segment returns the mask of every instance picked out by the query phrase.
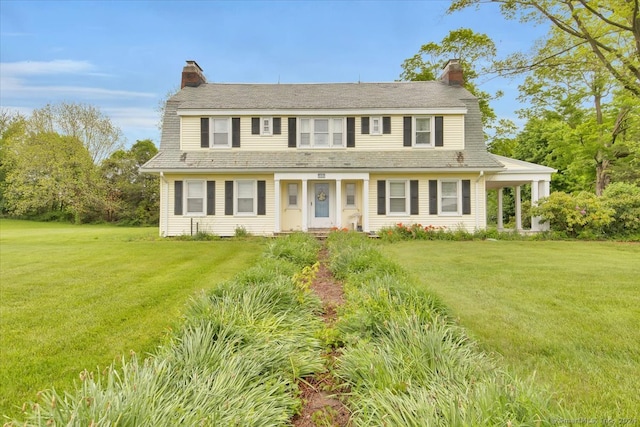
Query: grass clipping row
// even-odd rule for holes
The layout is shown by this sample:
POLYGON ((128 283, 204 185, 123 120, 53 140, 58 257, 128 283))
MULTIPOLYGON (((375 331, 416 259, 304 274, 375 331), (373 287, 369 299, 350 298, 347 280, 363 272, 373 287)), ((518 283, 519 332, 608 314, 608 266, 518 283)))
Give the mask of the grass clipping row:
POLYGON ((54 390, 45 391, 25 412, 26 419, 16 425, 123 426, 174 426, 178 425, 261 426, 287 425, 302 405, 297 396, 297 379, 324 369, 321 355, 323 347, 317 337, 324 326, 318 315, 322 305, 312 294, 298 287, 292 277, 304 267, 316 261, 319 245, 312 237, 297 235, 274 241, 258 264, 238 276, 235 280, 222 284, 212 291, 194 298, 188 306, 181 326, 154 354, 141 361, 134 355, 100 374, 84 372, 75 392, 61 394, 54 390))
POLYGON ((411 280, 401 268, 384 257, 370 241, 354 234, 336 233, 329 237, 330 267, 336 277, 344 282, 346 303, 341 309, 336 327, 343 347, 336 374, 351 391, 349 405, 352 412, 352 424, 356 426, 517 426, 560 425, 559 420, 572 419, 571 415, 553 401, 550 394, 537 388, 532 381, 515 378, 499 367, 495 359, 485 354, 447 314, 446 309, 433 297, 411 286, 411 280))

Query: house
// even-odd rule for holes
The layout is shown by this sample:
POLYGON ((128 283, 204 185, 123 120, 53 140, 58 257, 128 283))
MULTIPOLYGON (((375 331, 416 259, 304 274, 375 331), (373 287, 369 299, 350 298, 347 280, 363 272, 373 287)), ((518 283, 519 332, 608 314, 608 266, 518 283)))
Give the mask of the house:
POLYGON ((301 84, 238 84, 208 83, 199 64, 189 60, 182 73, 181 90, 166 101, 159 153, 142 167, 142 172, 160 174, 160 235, 173 236, 204 231, 224 236, 234 235, 238 226, 255 235, 272 235, 286 231, 338 228, 346 228, 372 232, 397 223, 430 225, 473 230, 486 228, 486 195, 489 190, 512 186, 517 188, 526 183, 532 184, 532 202, 548 194, 552 169, 489 154, 485 145, 478 100, 463 87, 463 75, 458 61, 452 60, 445 67, 440 81, 418 82, 301 84))

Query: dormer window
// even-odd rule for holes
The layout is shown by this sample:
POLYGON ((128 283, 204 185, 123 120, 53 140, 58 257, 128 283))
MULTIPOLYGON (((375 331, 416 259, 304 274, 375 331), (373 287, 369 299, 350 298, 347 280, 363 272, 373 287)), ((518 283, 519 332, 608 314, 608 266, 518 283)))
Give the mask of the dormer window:
POLYGON ((433 138, 434 134, 432 131, 432 117, 415 117, 415 121, 414 146, 419 147, 433 147, 433 138))
POLYGON ((373 135, 378 135, 382 134, 382 118, 380 117, 371 117, 370 120, 370 134, 373 135))
POLYGON ((302 148, 317 148, 344 147, 344 141, 345 131, 344 127, 345 121, 343 118, 299 118, 299 131, 298 146, 302 148))
POLYGON ((272 135, 273 131, 272 130, 272 118, 270 117, 261 117, 260 120, 261 125, 260 130, 260 134, 264 136, 268 136, 272 135))

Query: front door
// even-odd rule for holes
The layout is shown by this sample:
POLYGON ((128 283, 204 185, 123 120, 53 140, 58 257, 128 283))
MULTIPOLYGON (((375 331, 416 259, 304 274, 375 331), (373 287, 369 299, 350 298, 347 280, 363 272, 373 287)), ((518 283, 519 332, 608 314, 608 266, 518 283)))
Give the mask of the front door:
POLYGON ((311 184, 312 190, 313 198, 310 202, 310 228, 329 228, 333 226, 332 201, 333 192, 331 190, 331 186, 329 182, 316 182, 311 184))

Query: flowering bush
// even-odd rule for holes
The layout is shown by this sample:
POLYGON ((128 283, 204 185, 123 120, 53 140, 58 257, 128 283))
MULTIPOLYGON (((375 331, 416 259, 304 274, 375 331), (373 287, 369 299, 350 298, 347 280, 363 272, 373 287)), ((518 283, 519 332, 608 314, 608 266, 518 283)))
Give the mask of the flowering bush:
POLYGON ((640 233, 640 187, 635 185, 624 183, 615 183, 609 185, 603 192, 603 200, 606 206, 614 210, 614 219, 606 228, 607 233, 611 235, 622 236, 628 236, 640 233))
POLYGON ((406 225, 402 223, 398 223, 393 226, 381 228, 378 234, 381 239, 387 241, 414 240, 449 240, 451 239, 446 237, 452 233, 447 233, 447 228, 443 226, 437 226, 429 225, 425 226, 416 223, 406 225))
POLYGON ((605 234, 603 229, 614 220, 615 211, 606 205, 603 200, 591 193, 581 192, 574 195, 561 192, 555 192, 546 198, 540 199, 538 206, 532 207, 532 214, 541 217, 542 221, 548 221, 552 230, 566 233, 569 237, 585 237, 590 238, 605 234))

